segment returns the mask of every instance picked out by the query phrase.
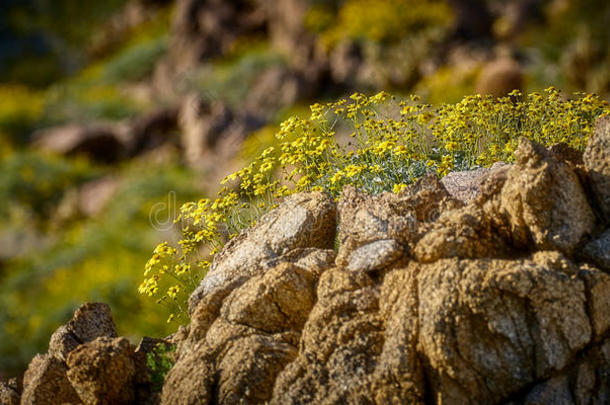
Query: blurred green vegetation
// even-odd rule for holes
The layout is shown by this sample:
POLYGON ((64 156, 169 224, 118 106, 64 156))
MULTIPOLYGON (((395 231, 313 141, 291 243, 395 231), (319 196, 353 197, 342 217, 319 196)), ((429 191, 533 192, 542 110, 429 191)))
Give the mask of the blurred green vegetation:
MULTIPOLYGON (((83 301, 103 301, 110 304, 120 333, 129 336, 148 335, 163 336, 172 332, 175 326, 170 327, 165 323, 166 315, 155 309, 155 304, 141 299, 135 291, 143 265, 154 247, 164 236, 172 238, 171 231, 159 232, 150 222, 149 214, 155 205, 173 195, 179 196, 179 201, 168 201, 167 216, 172 219, 172 210, 188 199, 197 198, 202 194, 195 181, 196 177, 176 162, 159 167, 140 160, 122 169, 118 189, 102 212, 94 218, 85 218, 61 224, 48 234, 46 243, 26 255, 9 260, 3 264, 0 292, 0 341, 0 369, 13 369, 22 367, 37 351, 44 350, 50 335, 59 324, 66 321, 83 301)), ((70 181, 61 173, 69 163, 62 162, 47 177, 50 184, 70 181)), ((3 179, 14 185, 19 183, 19 170, 9 173, 3 170, 3 179)), ((86 174, 100 176, 104 172, 90 166, 86 174)), ((81 178, 75 178, 70 184, 73 188, 81 178)), ((33 226, 26 216, 25 226, 33 226)), ((22 203, 28 207, 29 200, 22 203)), ((34 208, 38 200, 33 199, 34 208)))
POLYGON ((254 41, 246 47, 240 45, 228 56, 217 61, 203 65, 194 72, 189 82, 190 89, 200 92, 209 98, 223 101, 232 107, 238 107, 256 82, 260 74, 274 66, 282 66, 285 62, 283 57, 271 49, 266 42, 254 41))

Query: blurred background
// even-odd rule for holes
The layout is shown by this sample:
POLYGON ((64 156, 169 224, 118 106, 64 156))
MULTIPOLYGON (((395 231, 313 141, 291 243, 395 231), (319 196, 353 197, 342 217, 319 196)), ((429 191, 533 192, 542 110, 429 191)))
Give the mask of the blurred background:
POLYGON ((553 85, 568 93, 578 91, 594 92, 608 99, 610 88, 610 4, 607 0, 117 0, 95 1, 68 0, 1 0, 0 5, 0 378, 20 372, 35 353, 45 351, 50 334, 84 301, 105 301, 111 305, 120 334, 136 339, 141 335, 166 336, 178 327, 166 323, 167 312, 136 293, 145 263, 157 243, 179 237, 171 222, 180 203, 216 194, 219 179, 274 142, 274 132, 283 118, 307 112, 310 102, 337 98, 356 91, 368 93, 384 89, 398 95, 415 93, 432 103, 455 102, 470 93, 502 95, 517 87, 529 93, 553 85))

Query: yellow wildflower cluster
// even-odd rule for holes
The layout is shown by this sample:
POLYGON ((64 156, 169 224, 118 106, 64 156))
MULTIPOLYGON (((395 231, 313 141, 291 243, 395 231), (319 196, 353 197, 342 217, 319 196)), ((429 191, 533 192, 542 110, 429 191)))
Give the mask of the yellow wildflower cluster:
POLYGON ((145 268, 145 278, 139 292, 152 296, 158 296, 161 303, 178 302, 191 291, 210 265, 211 258, 227 240, 252 224, 265 212, 275 206, 280 198, 295 192, 317 190, 327 192, 336 198, 347 184, 372 194, 387 191, 400 193, 406 186, 428 172, 443 176, 454 170, 466 170, 490 165, 497 161, 512 161, 517 140, 521 135, 547 146, 561 142, 577 149, 583 150, 597 117, 610 113, 609 104, 593 95, 578 94, 572 99, 563 98, 556 89, 550 88, 542 94, 523 95, 516 91, 504 98, 468 96, 458 103, 435 106, 423 103, 415 96, 397 102, 389 94, 382 92, 370 97, 357 93, 346 99, 325 104, 313 104, 308 118, 292 117, 282 123, 277 134, 278 143, 266 149, 247 166, 228 176, 221 183, 225 186, 214 201, 207 199, 185 204, 181 209, 180 221, 183 234, 179 250, 166 244, 159 245, 145 268), (159 286, 163 278, 178 281, 167 287, 159 286))

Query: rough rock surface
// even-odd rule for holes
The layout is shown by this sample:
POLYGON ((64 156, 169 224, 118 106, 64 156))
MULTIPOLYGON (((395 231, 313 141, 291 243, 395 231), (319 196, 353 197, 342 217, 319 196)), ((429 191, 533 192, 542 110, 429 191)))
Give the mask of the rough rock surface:
POLYGON ((163 392, 162 403, 175 404, 206 402, 212 400, 214 391, 221 403, 239 403, 240 398, 250 402, 260 402, 269 399, 275 377, 288 362, 296 356, 299 333, 315 301, 315 273, 292 263, 284 262, 262 274, 252 278, 232 292, 224 301, 219 315, 200 342, 180 358, 167 377, 163 392))
POLYGON ((469 171, 451 172, 441 179, 441 182, 448 192, 454 197, 467 203, 472 200, 480 194, 480 189, 483 183, 491 176, 501 170, 505 170, 507 165, 502 162, 496 162, 489 168, 481 168, 469 171))
POLYGON ((63 361, 65 361, 69 353, 81 344, 91 341, 98 337, 117 337, 118 335, 115 327, 110 308, 106 303, 86 303, 79 308, 75 313, 72 319, 65 325, 60 326, 52 336, 50 340, 48 353, 63 361))
POLYGON ((541 146, 522 138, 515 156, 516 162, 514 166, 507 174, 507 178, 500 195, 500 215, 505 217, 509 228, 513 245, 523 247, 533 243, 536 249, 555 249, 570 253, 574 249, 584 235, 592 232, 595 222, 594 215, 578 177, 566 163, 559 161, 549 152, 541 146))
POLYGON ((7 381, 0 381, 0 403, 4 405, 19 405, 21 396, 22 388, 20 383, 17 378, 13 378, 7 381))
POLYGON ((367 244, 381 240, 394 240, 404 247, 406 254, 421 236, 427 225, 434 222, 438 217, 441 211, 463 205, 460 201, 453 198, 435 176, 426 176, 410 187, 397 194, 386 192, 372 197, 349 186, 344 189, 338 204, 338 220, 339 224, 338 241, 340 245, 336 261, 337 265, 346 266, 353 252, 367 244))
POLYGON ((606 117, 598 120, 594 134, 591 138, 584 152, 583 159, 587 170, 591 180, 594 198, 606 222, 610 224, 610 117, 606 117))
POLYGON ((42 355, 39 354, 31 361, 24 376, 24 389, 21 398, 21 405, 31 404, 34 405, 50 405, 68 403, 81 403, 78 395, 66 377, 67 367, 64 362, 48 354, 42 355))
POLYGON ((604 270, 610 272, 610 229, 609 229, 596 238, 586 244, 581 253, 585 260, 594 263, 604 270))
POLYGON ((117 338, 101 337, 81 345, 69 354, 66 362, 68 366, 67 377, 83 403, 103 405, 132 403, 135 399, 134 385, 137 367, 137 361, 134 353, 135 349, 126 338, 117 338))

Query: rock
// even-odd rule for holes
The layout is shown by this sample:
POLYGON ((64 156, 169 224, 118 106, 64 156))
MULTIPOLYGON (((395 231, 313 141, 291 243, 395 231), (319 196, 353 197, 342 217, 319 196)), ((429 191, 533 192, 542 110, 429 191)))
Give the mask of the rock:
POLYGON ((378 313, 379 305, 379 288, 371 285, 365 285, 357 279, 357 275, 340 269, 332 269, 323 273, 318 284, 318 300, 310 313, 301 335, 298 356, 282 370, 276 380, 270 404, 325 403, 361 403, 371 396, 370 384, 368 375, 374 372, 376 365, 376 358, 383 349, 383 325, 378 313))
POLYGON ((331 249, 303 248, 297 248, 279 257, 272 259, 267 262, 267 266, 274 267, 282 263, 291 263, 306 270, 311 273, 317 278, 327 269, 334 266, 336 255, 335 251, 331 249))
POLYGON ((428 263, 444 258, 473 258, 494 257, 499 258, 508 256, 512 251, 504 239, 499 235, 490 220, 481 207, 471 204, 464 208, 446 212, 433 224, 431 228, 418 242, 413 251, 413 255, 419 262, 428 263))
POLYGON ((315 301, 315 274, 294 264, 282 263, 262 274, 253 277, 231 293, 224 301, 218 317, 213 323, 202 341, 183 354, 168 375, 162 397, 162 403, 191 403, 209 400, 213 392, 218 392, 218 403, 263 402, 270 398, 276 375, 296 356, 298 335, 315 301))
POLYGON ((79 404, 82 402, 66 376, 67 368, 64 362, 51 355, 42 355, 38 354, 31 361, 25 373, 23 384, 24 388, 21 400, 21 405, 51 405, 68 403, 79 404))
POLYGON ((529 259, 512 261, 483 259, 467 260, 446 259, 427 265, 414 265, 408 270, 418 272, 419 322, 419 342, 417 348, 423 362, 431 389, 430 396, 440 403, 487 404, 500 403, 530 384, 565 369, 591 340, 592 332, 587 313, 584 282, 571 274, 573 266, 557 253, 542 253, 529 259))
POLYGON ((589 140, 583 156, 584 163, 589 175, 595 201, 600 212, 606 223, 610 223, 610 117, 601 118, 597 121, 595 131, 589 140))
POLYGON ((21 397, 22 391, 22 385, 17 378, 12 378, 7 381, 0 381, 0 403, 4 405, 19 405, 21 397))
POLYGON ((594 340, 598 341, 603 339, 610 327, 610 276, 599 270, 586 265, 580 267, 579 276, 585 283, 588 299, 587 303, 588 307, 588 312, 593 330, 594 340))
POLYGON ((294 105, 297 101, 310 98, 315 94, 317 83, 312 80, 308 81, 304 75, 299 73, 284 66, 275 66, 266 70, 258 76, 256 82, 248 92, 248 96, 244 104, 245 109, 256 116, 268 117, 275 112, 287 107, 294 105))
POLYGON ((205 343, 201 342, 197 347, 191 350, 185 355, 181 356, 166 377, 161 398, 161 404, 174 404, 178 405, 187 404, 208 404, 212 403, 214 394, 212 391, 214 379, 214 362, 213 355, 209 354, 204 351, 205 343))
POLYGON ((566 374, 551 378, 538 384, 525 394, 522 403, 535 405, 558 404, 578 404, 587 403, 600 404, 607 403, 610 396, 610 369, 608 365, 610 361, 610 341, 607 339, 599 345, 588 350, 581 356, 582 360, 567 370, 566 374))
POLYGON ((192 166, 196 166, 200 163, 203 156, 206 151, 214 147, 222 133, 227 129, 234 119, 233 114, 224 104, 218 101, 214 102, 209 102, 197 95, 191 95, 186 98, 181 107, 178 120, 181 131, 181 142, 187 162, 192 166))
POLYGON ((352 252, 348 259, 347 270, 355 272, 365 272, 369 273, 381 270, 392 265, 400 259, 403 255, 403 249, 397 241, 391 239, 375 241, 362 246, 352 252))
POLYGON ((116 127, 110 124, 98 124, 85 126, 74 124, 64 126, 56 127, 37 131, 33 136, 35 147, 41 150, 69 156, 78 155, 85 155, 94 160, 103 163, 110 163, 115 162, 126 156, 126 148, 121 136, 117 131, 116 127))
POLYGON ((300 330, 305 322, 308 314, 315 301, 315 276, 307 270, 289 263, 283 263, 260 276, 252 278, 237 289, 227 298, 220 314, 230 322, 245 325, 269 333, 278 333, 285 330, 300 330))
POLYGON ((218 402, 224 404, 257 403, 264 403, 270 399, 274 382, 276 377, 286 364, 293 360, 297 351, 294 346, 286 343, 279 343, 275 338, 262 335, 252 335, 239 340, 228 349, 227 353, 223 356, 218 368, 219 375, 218 396, 218 402))
POLYGON ((507 178, 500 195, 499 212, 489 214, 496 227, 509 233, 508 237, 516 248, 534 247, 540 250, 557 250, 569 253, 577 246, 583 236, 592 232, 595 224, 595 218, 578 177, 570 168, 568 164, 559 161, 541 146, 521 138, 518 149, 515 153, 516 162, 513 168, 508 171, 507 178))
POLYGON ((80 344, 92 341, 98 337, 108 337, 113 338, 118 336, 112 317, 110 308, 107 304, 101 303, 85 303, 75 313, 73 317, 66 325, 60 326, 52 336, 50 340, 48 353, 53 356, 65 362, 68 354, 80 344))
POLYGON ((448 174, 440 180, 443 185, 450 195, 457 199, 467 203, 479 195, 479 190, 482 184, 492 175, 501 170, 506 170, 509 166, 502 162, 496 162, 489 168, 480 168, 473 170, 456 172, 452 172, 448 174))
POLYGON ((158 92, 165 97, 169 95, 179 93, 181 89, 178 84, 183 83, 184 75, 198 66, 204 61, 223 55, 230 51, 236 39, 247 37, 261 33, 266 29, 266 14, 256 1, 242 0, 227 2, 220 0, 180 0, 176 2, 172 18, 170 33, 170 43, 168 55, 157 64, 154 76, 155 86, 158 92))
POLYGON ((364 61, 362 45, 350 40, 345 40, 338 43, 336 47, 332 51, 329 56, 329 65, 331 76, 336 83, 345 84, 352 87, 362 83, 362 71, 364 61))
POLYGON ((129 122, 127 132, 129 155, 134 156, 159 147, 169 142, 173 141, 177 144, 178 122, 178 115, 179 109, 175 106, 171 106, 154 111, 140 116, 129 122))
POLYGON ((134 385, 136 378, 137 362, 134 357, 134 347, 124 338, 100 337, 92 341, 81 345, 69 354, 67 360, 68 369, 67 377, 84 404, 123 404, 132 403, 135 399, 134 385))
POLYGON ((256 225, 233 239, 215 257, 210 270, 189 299, 189 311, 191 315, 203 297, 208 300, 207 306, 218 307, 221 300, 225 298, 232 290, 268 267, 266 263, 294 249, 303 248, 332 248, 335 231, 335 206, 330 197, 321 192, 295 194, 285 199, 279 207, 264 215, 256 225))
POLYGON ((163 344, 170 344, 169 340, 156 338, 145 336, 140 341, 134 352, 147 354, 153 351, 158 345, 163 344))
POLYGON ((587 261, 594 264, 607 271, 610 272, 610 228, 598 237, 587 243, 580 253, 581 257, 587 261))
POLYGON ((434 222, 442 210, 462 206, 460 202, 451 197, 436 177, 432 175, 423 178, 399 194, 386 192, 375 196, 368 195, 349 186, 344 188, 338 205, 339 231, 338 239, 339 245, 339 250, 336 261, 337 266, 347 267, 350 256, 355 250, 369 243, 381 240, 393 239, 404 247, 407 253, 413 247, 428 225, 434 222))
POLYGON ((523 86, 523 73, 518 63, 508 56, 502 56, 497 59, 490 62, 484 66, 475 84, 475 92, 484 95, 492 95, 495 97, 502 97, 507 95, 513 90, 522 90, 523 86))

